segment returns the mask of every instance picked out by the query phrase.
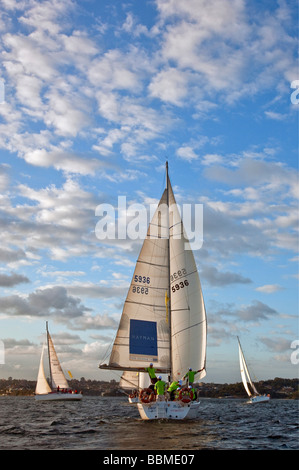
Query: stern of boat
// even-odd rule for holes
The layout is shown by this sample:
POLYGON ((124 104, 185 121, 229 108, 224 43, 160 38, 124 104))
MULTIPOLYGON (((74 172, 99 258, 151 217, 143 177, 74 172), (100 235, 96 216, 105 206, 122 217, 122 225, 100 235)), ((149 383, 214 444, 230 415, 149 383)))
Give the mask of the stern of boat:
POLYGON ((157 401, 149 404, 140 403, 136 404, 140 414, 140 416, 143 420, 164 419, 172 419, 176 420, 189 419, 195 419, 198 415, 200 402, 191 402, 187 404, 176 401, 163 401, 159 402, 157 401))

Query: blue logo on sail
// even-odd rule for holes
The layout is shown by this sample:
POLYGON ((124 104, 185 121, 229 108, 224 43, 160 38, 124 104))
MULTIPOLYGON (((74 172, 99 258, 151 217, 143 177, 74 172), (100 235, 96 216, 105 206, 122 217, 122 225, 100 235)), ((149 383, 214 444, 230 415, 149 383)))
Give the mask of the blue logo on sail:
POLYGON ((130 360, 141 361, 139 360, 154 361, 158 361, 157 334, 157 326, 156 322, 137 320, 130 319, 130 342, 129 344, 130 360))

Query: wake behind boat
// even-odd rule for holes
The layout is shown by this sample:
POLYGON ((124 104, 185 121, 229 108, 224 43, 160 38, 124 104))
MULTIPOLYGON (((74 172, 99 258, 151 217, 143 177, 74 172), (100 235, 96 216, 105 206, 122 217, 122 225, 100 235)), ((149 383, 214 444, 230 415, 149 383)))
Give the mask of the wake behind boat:
MULTIPOLYGON (((166 162, 166 186, 157 208, 149 225, 147 234, 140 252, 124 306, 118 330, 108 364, 101 364, 99 368, 131 372, 144 372, 151 362, 159 374, 167 374, 170 382, 182 380, 187 371, 191 368, 197 372, 197 381, 205 376, 207 322, 202 290, 194 258, 175 199, 168 174, 168 166, 166 162)), ((193 401, 187 388, 176 401, 167 400, 157 401, 156 396, 145 388, 139 388, 134 400, 142 419, 155 419, 164 418, 175 419, 194 418, 198 415, 199 401, 193 401)))
POLYGON ((46 322, 47 343, 49 360, 50 378, 51 387, 49 384, 45 375, 43 362, 44 354, 44 345, 42 350, 38 375, 35 393, 35 399, 41 401, 78 401, 82 399, 82 394, 71 390, 63 372, 57 355, 54 346, 53 342, 48 330, 48 322, 46 322))
POLYGON ((248 395, 250 399, 249 399, 248 403, 255 403, 266 402, 270 400, 270 396, 268 395, 261 395, 257 390, 250 376, 250 375, 240 343, 239 338, 238 339, 239 353, 240 369, 242 381, 246 392, 248 395), (249 387, 250 385, 251 389, 249 387))

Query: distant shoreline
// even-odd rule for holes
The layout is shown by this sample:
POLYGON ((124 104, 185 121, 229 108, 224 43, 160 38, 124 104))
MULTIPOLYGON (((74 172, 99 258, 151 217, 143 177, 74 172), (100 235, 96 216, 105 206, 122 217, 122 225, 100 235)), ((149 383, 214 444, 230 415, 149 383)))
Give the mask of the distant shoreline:
MULTIPOLYGON (((79 380, 69 380, 70 387, 76 389, 81 392, 86 396, 118 397, 125 396, 131 391, 124 391, 119 388, 119 383, 114 380, 107 382, 82 378, 79 380)), ((260 381, 255 383, 260 394, 270 394, 271 398, 288 399, 299 399, 299 379, 296 378, 292 379, 276 378, 270 380, 260 381)), ((242 382, 231 384, 202 383, 196 385, 198 396, 202 398, 219 398, 223 399, 236 398, 247 398, 242 382)), ((34 395, 36 381, 32 381, 24 379, 15 379, 11 378, 5 379, 0 379, 0 396, 30 396, 34 395)))

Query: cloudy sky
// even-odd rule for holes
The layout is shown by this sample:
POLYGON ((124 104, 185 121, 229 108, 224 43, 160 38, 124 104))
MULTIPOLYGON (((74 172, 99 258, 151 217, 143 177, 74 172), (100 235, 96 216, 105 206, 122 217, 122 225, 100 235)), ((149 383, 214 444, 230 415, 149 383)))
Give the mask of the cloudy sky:
POLYGON ((296 0, 133 0, 129 1, 93 0, 1 0, 0 133, 1 242, 0 247, 0 344, 4 345, 5 359, 0 366, 0 377, 35 379, 47 320, 64 368, 78 378, 118 378, 97 369, 113 340, 140 246, 140 239, 99 240, 96 236, 96 206, 106 203, 117 207, 118 197, 125 196, 127 203, 154 204, 160 199, 165 183, 165 161, 169 160, 170 176, 178 203, 203 204, 203 246, 194 252, 202 284, 208 317, 207 382, 240 382, 236 335, 240 337, 248 361, 257 379, 297 376, 298 368, 291 360, 298 337, 298 117, 297 5, 296 0))

